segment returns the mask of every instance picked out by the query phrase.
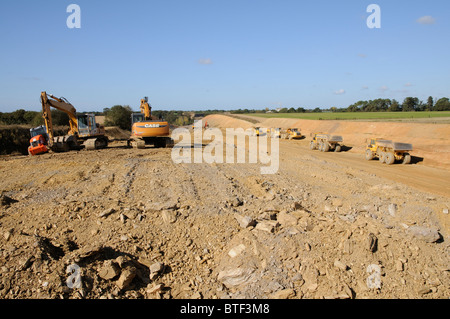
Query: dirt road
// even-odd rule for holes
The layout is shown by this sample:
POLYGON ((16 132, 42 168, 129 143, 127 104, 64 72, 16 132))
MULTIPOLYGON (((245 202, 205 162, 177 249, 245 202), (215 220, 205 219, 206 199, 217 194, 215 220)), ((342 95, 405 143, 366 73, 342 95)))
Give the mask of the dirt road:
POLYGON ((366 162, 356 153, 324 153, 308 150, 307 141, 280 141, 280 164, 277 174, 260 175, 261 164, 174 164, 170 149, 127 149, 124 142, 115 142, 106 150, 47 154, 35 157, 5 157, 0 160, 1 187, 0 226, 0 298, 324 298, 447 298, 450 294, 449 262, 448 251, 450 202, 447 171, 416 165, 387 167, 375 162, 366 162))

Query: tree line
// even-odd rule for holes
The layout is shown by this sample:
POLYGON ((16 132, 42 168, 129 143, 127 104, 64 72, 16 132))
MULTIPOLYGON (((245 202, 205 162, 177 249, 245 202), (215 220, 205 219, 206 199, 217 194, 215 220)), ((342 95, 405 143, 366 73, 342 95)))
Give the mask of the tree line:
POLYGON ((231 113, 236 114, 263 113, 271 112, 284 113, 310 113, 333 112, 402 112, 441 111, 450 111, 450 99, 445 97, 437 100, 435 104, 433 97, 430 96, 425 103, 416 97, 406 97, 401 103, 394 99, 378 99, 366 101, 359 101, 347 107, 343 108, 332 107, 328 109, 324 109, 317 107, 313 109, 306 109, 302 107, 295 108, 293 107, 287 107, 276 109, 255 110, 241 109, 231 111, 231 113))
MULTIPOLYGON (((394 99, 378 99, 366 101, 359 101, 345 108, 340 108, 332 107, 328 109, 322 109, 318 107, 311 109, 306 109, 302 107, 294 108, 293 107, 274 110, 267 108, 260 110, 240 109, 229 111, 230 113, 237 114, 265 113, 270 111, 281 113, 309 113, 332 112, 393 112, 450 111, 450 101, 448 97, 441 98, 436 101, 430 96, 425 103, 416 97, 406 97, 401 103, 394 99)), ((25 111, 23 108, 15 111, 7 113, 0 112, 0 124, 7 125, 30 125, 34 127, 45 124, 42 116, 42 112, 32 111, 25 111)), ((116 105, 112 107, 103 109, 103 112, 88 112, 97 115, 105 116, 105 126, 118 126, 123 129, 130 130, 131 126, 131 115, 133 112, 129 106, 116 105)), ((192 124, 194 121, 189 112, 183 111, 170 111, 154 110, 151 115, 158 119, 163 119, 174 125, 180 126, 192 124)), ((53 125, 58 126, 66 126, 69 122, 69 118, 67 114, 58 110, 52 110, 52 115, 53 125)), ((216 113, 222 113, 227 112, 224 110, 208 110, 200 112, 205 115, 216 113)))

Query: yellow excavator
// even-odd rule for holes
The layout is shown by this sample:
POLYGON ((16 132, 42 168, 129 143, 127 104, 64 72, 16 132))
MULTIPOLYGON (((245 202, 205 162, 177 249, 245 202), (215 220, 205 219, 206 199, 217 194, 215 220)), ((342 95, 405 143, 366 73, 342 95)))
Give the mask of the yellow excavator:
POLYGON ((108 144, 108 139, 105 133, 104 127, 95 122, 95 114, 77 114, 75 107, 63 97, 58 98, 43 91, 40 96, 42 107, 44 121, 48 136, 48 147, 55 152, 65 152, 71 150, 78 150, 85 148, 89 150, 96 149, 106 148, 108 144), (51 107, 64 112, 69 116, 69 130, 67 135, 63 136, 54 136, 52 119, 51 114, 51 107))
POLYGON ((141 149, 148 145, 152 145, 157 148, 168 147, 172 147, 174 143, 173 139, 170 136, 170 127, 168 122, 161 119, 154 119, 151 114, 151 107, 148 101, 148 97, 144 97, 140 103, 140 113, 132 113, 131 117, 132 133, 127 142, 128 146, 141 149))

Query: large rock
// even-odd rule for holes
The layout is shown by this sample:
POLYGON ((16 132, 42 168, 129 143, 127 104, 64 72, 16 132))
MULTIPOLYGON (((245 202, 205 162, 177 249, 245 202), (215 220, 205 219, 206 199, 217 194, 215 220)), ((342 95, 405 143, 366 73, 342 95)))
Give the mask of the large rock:
POLYGON ((128 288, 131 283, 135 277, 136 275, 136 268, 131 266, 127 266, 126 268, 122 269, 121 274, 119 278, 116 283, 117 287, 122 290, 128 288))
POLYGON ((298 218, 295 216, 284 211, 281 211, 277 216, 277 221, 282 225, 280 226, 286 227, 293 226, 297 225, 298 221, 298 218))
POLYGON ((438 241, 441 237, 441 236, 437 230, 435 229, 419 226, 412 226, 407 229, 407 233, 418 239, 422 240, 426 242, 431 243, 438 241))
POLYGON ((101 269, 99 270, 98 274, 101 278, 106 280, 110 280, 114 278, 120 274, 120 268, 117 263, 112 260, 106 260, 103 265, 101 269))
POLYGON ((254 273, 257 268, 251 267, 240 267, 236 268, 230 268, 219 272, 217 279, 223 283, 226 287, 230 287, 237 286, 247 283, 253 282, 255 278, 254 273))
POLYGON ((256 221, 251 218, 252 217, 247 216, 243 216, 239 214, 235 214, 235 216, 234 216, 237 221, 242 228, 246 228, 251 226, 255 226, 256 225, 256 221))

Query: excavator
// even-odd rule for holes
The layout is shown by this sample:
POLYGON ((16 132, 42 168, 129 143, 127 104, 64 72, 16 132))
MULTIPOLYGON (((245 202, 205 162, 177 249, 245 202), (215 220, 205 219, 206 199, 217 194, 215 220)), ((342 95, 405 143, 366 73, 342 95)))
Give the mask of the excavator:
POLYGON ((74 106, 63 97, 59 98, 47 93, 43 90, 40 97, 43 115, 46 131, 48 138, 40 140, 41 142, 30 145, 29 152, 32 155, 43 153, 38 150, 45 149, 43 146, 44 145, 54 152, 64 152, 72 150, 79 150, 83 148, 89 150, 106 148, 108 144, 108 139, 105 133, 104 127, 95 122, 95 116, 92 114, 77 114, 74 106), (69 116, 69 130, 67 135, 61 136, 54 136, 52 119, 51 114, 51 107, 64 112, 69 116))
POLYGON ((151 114, 151 107, 148 101, 148 97, 144 97, 140 102, 140 113, 132 113, 131 115, 132 133, 127 142, 128 147, 132 147, 142 149, 147 145, 152 145, 157 148, 172 147, 174 143, 173 139, 170 136, 170 127, 168 122, 161 119, 154 119, 151 114))

